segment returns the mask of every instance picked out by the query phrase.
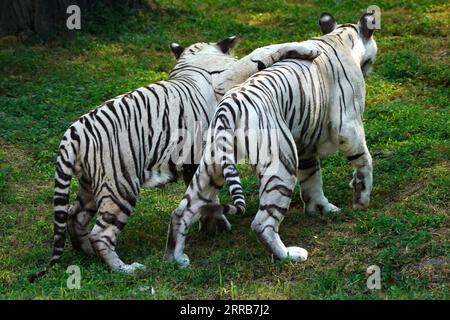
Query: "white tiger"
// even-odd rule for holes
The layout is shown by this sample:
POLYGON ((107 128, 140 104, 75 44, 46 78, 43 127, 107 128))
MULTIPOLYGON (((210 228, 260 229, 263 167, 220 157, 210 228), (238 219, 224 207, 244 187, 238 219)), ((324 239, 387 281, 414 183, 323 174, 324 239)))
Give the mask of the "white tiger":
POLYGON ((229 228, 223 214, 242 214, 245 210, 245 198, 235 163, 243 157, 251 163, 260 181, 260 206, 251 226, 266 249, 277 258, 287 258, 295 261, 307 259, 308 252, 299 246, 286 247, 279 236, 279 226, 290 204, 295 184, 299 180, 306 213, 318 211, 327 212, 340 210, 328 201, 323 192, 319 157, 340 149, 356 170, 351 184, 354 190, 353 208, 366 208, 369 204, 370 193, 372 188, 372 160, 366 144, 363 123, 363 115, 365 99, 365 76, 374 62, 377 48, 368 24, 374 22, 374 15, 364 14, 357 24, 338 24, 330 14, 324 12, 319 21, 323 36, 303 42, 308 47, 315 47, 322 51, 321 55, 313 61, 299 60, 285 60, 252 76, 248 80, 229 91, 219 103, 210 126, 210 139, 198 168, 179 206, 173 213, 168 235, 165 258, 176 261, 183 266, 189 265, 189 258, 184 252, 184 245, 188 227, 201 215, 202 220, 213 218, 222 219, 229 228), (233 205, 219 205, 216 198, 216 192, 227 181, 233 205))
MULTIPOLYGON (((110 100, 81 117, 71 125, 64 135, 58 151, 56 166, 54 202, 54 245, 51 265, 60 260, 64 246, 67 227, 74 247, 90 255, 98 254, 112 269, 130 273, 144 266, 138 263, 128 264, 120 259, 116 252, 118 235, 126 224, 136 203, 141 186, 159 186, 174 180, 182 173, 188 182, 197 167, 194 162, 183 164, 172 162, 172 157, 186 141, 187 137, 182 135, 177 138, 177 144, 173 144, 172 133, 179 128, 194 136, 194 122, 199 123, 206 130, 217 104, 217 100, 232 86, 244 80, 254 73, 286 57, 294 56, 313 59, 319 54, 319 50, 313 50, 297 43, 274 45, 258 49, 239 61, 226 54, 238 41, 238 37, 230 37, 218 43, 197 43, 186 48, 174 43, 170 46, 178 60, 167 81, 161 81, 138 89, 110 100), (79 182, 77 198, 73 206, 69 209, 70 184, 72 175, 76 175, 79 182), (97 214, 96 224, 90 233, 87 229, 88 223, 97 214)), ((192 154, 202 151, 192 145, 192 154)), ((45 271, 32 276, 31 281, 45 271)))

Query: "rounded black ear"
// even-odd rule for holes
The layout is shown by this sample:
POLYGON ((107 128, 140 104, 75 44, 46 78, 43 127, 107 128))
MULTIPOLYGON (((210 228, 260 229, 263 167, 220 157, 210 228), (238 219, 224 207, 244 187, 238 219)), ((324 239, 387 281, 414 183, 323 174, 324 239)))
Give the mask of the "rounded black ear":
POLYGON ((217 43, 217 45, 223 53, 227 53, 239 43, 240 37, 236 35, 231 37, 230 37, 223 40, 217 43))
POLYGON ((376 24, 375 21, 375 15, 372 13, 365 13, 360 19, 358 24, 361 31, 364 37, 368 39, 372 36, 375 29, 376 24))
POLYGON ((335 18, 330 14, 326 12, 325 12, 321 14, 319 20, 319 24, 323 35, 327 34, 331 32, 336 28, 337 24, 335 18))
POLYGON ((171 43, 170 46, 171 51, 173 52, 176 58, 177 59, 178 59, 185 49, 185 48, 180 45, 176 43, 171 43))

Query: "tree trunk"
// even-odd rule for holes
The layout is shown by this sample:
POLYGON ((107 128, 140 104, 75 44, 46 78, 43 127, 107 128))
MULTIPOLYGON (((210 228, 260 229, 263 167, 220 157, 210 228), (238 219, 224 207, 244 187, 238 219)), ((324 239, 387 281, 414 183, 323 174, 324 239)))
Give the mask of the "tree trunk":
POLYGON ((146 0, 0 0, 0 36, 26 31, 30 31, 43 36, 56 32, 61 32, 65 33, 69 31, 66 27, 66 21, 69 15, 66 12, 68 6, 74 4, 80 7, 82 16, 91 11, 100 3, 107 7, 115 9, 136 8, 148 8, 146 0))

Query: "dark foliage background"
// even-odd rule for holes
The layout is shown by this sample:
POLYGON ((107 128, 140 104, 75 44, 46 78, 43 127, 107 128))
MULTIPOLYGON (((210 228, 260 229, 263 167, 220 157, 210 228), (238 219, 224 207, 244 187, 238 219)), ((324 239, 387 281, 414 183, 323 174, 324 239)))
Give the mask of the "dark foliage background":
POLYGON ((150 9, 148 1, 144 0, 4 0, 0 2, 0 36, 26 31, 35 33, 45 38, 55 33, 62 33, 64 34, 69 32, 66 27, 66 20, 67 16, 66 12, 68 5, 78 5, 83 15, 87 14, 88 16, 94 13, 99 13, 107 14, 108 11, 125 12, 130 9, 150 9))

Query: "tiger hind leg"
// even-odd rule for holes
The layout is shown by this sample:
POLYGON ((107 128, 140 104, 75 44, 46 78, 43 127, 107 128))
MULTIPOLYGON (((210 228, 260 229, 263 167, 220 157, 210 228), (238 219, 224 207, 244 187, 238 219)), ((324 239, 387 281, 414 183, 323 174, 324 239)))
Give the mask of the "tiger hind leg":
POLYGON ((300 247, 286 247, 282 241, 279 234, 279 227, 290 204, 292 195, 296 182, 296 178, 295 173, 291 174, 283 173, 285 174, 275 175, 262 175, 260 185, 261 194, 260 195, 260 204, 259 209, 251 225, 252 229, 257 235, 260 241, 267 250, 276 257, 280 259, 288 259, 292 261, 306 261, 308 254, 306 250, 300 247))
MULTIPOLYGON (((200 208, 207 204, 215 203, 218 201, 217 194, 218 190, 224 183, 219 166, 213 167, 215 165, 207 166, 204 162, 200 169, 196 172, 194 177, 189 185, 185 195, 178 208, 174 210, 171 216, 171 221, 169 225, 165 254, 164 259, 168 261, 175 261, 182 267, 187 267, 190 262, 189 258, 184 252, 185 242, 189 227, 200 218, 200 208)), ((224 223, 230 227, 229 223, 224 223)))
POLYGON ((300 183, 302 199, 304 203, 304 212, 310 215, 317 212, 326 213, 339 212, 340 209, 328 201, 323 192, 323 185, 320 167, 320 161, 318 157, 313 157, 311 158, 299 160, 298 169, 298 178, 300 183))
POLYGON ((90 256, 96 255, 89 239, 89 232, 87 227, 92 218, 97 213, 97 207, 91 193, 87 190, 80 187, 77 197, 73 206, 70 208, 68 218, 68 230, 73 248, 81 250, 86 254, 90 256))
POLYGON ((99 207, 96 223, 90 234, 90 241, 97 255, 102 258, 103 261, 114 270, 131 274, 136 271, 145 269, 144 265, 137 263, 127 264, 121 260, 116 252, 116 248, 119 234, 126 224, 128 220, 129 216, 122 211, 115 203, 109 200, 103 200, 99 207))
MULTIPOLYGON (((224 215, 217 218, 211 216, 205 217, 199 220, 199 231, 205 233, 209 234, 213 234, 224 230, 231 231, 231 225, 227 219, 224 215)), ((183 165, 183 179, 187 187, 188 187, 199 165, 183 165)), ((214 196, 213 203, 220 203, 218 196, 214 196)), ((196 219, 199 216, 195 216, 196 219)))

